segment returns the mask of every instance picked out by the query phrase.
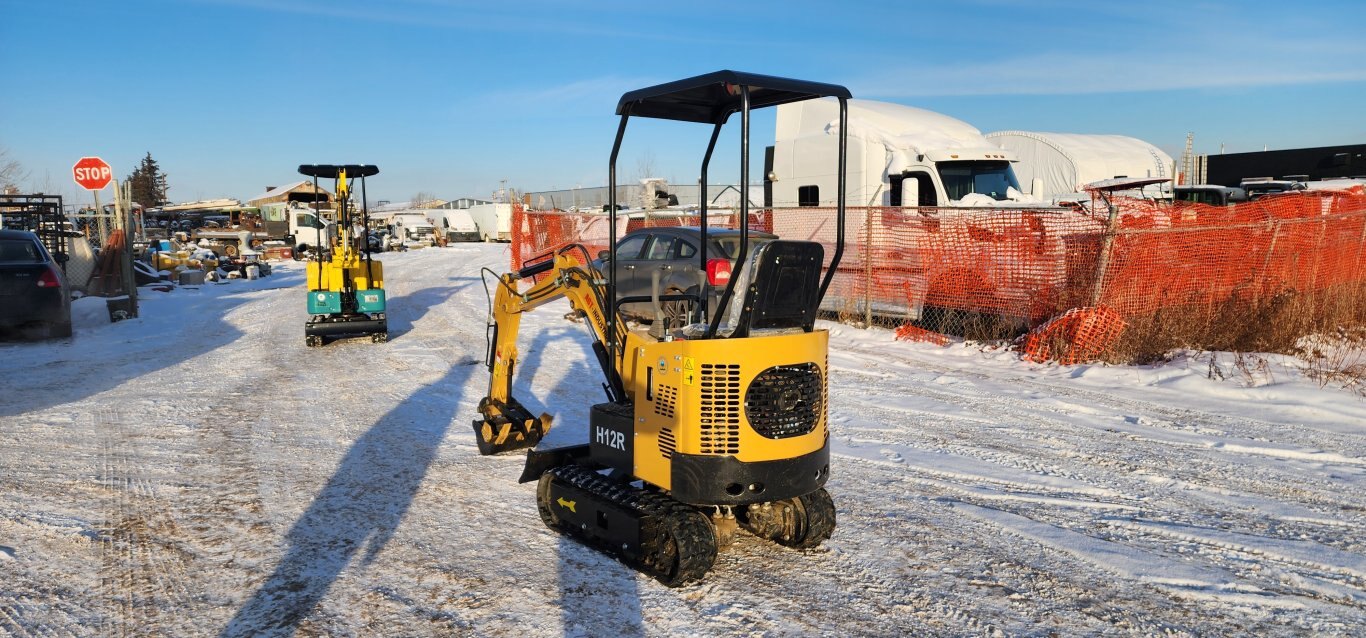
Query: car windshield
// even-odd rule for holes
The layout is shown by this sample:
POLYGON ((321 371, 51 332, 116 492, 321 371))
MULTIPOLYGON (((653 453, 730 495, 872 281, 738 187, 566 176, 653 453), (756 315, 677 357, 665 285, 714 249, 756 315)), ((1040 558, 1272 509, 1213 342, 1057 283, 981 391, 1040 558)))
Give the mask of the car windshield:
POLYGON ((998 201, 1006 201, 1008 188, 1021 189, 1008 161, 948 161, 936 163, 947 195, 950 200, 960 200, 972 193, 986 195, 998 201))
POLYGON ((45 261, 37 244, 33 241, 25 239, 5 239, 0 241, 0 263, 41 263, 45 261))

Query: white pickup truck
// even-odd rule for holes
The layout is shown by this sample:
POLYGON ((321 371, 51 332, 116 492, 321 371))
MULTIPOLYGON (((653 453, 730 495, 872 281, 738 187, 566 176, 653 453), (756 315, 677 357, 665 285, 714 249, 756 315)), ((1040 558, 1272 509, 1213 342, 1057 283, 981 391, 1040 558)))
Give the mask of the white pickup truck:
POLYGON ((193 232, 192 237, 200 246, 223 256, 236 257, 241 251, 241 238, 244 231, 249 233, 248 237, 252 248, 259 249, 266 241, 279 241, 292 248, 298 249, 299 245, 330 245, 337 234, 335 223, 322 216, 319 211, 300 206, 290 207, 282 204, 268 204, 260 208, 242 207, 221 211, 227 218, 216 228, 199 228, 193 232))

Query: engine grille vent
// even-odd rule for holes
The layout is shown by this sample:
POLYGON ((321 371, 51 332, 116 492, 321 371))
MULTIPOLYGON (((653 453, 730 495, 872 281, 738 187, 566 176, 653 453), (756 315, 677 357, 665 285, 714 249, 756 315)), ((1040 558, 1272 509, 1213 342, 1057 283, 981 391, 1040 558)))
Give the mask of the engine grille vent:
POLYGON ((662 428, 658 437, 659 450, 665 459, 670 459, 676 450, 676 442, 671 428, 662 428))
POLYGON ((705 364, 701 366, 700 391, 700 450, 702 454, 730 455, 739 454, 740 406, 740 366, 736 364, 705 364))
POLYGON ((777 366, 763 371, 752 381, 746 394, 745 406, 747 418, 751 427, 762 436, 772 439, 781 439, 803 435, 812 432, 820 421, 825 398, 825 389, 819 367, 814 362, 795 365, 777 366))
MULTIPOLYGON (((829 404, 828 395, 828 383, 826 379, 822 379, 822 405, 823 411, 828 409, 829 404)), ((820 423, 826 423, 829 415, 823 413, 820 417, 820 423)), ((824 363, 823 370, 829 370, 828 351, 824 363)), ((824 435, 825 441, 829 441, 829 428, 827 427, 824 435)))
POLYGON ((657 386, 654 401, 654 412, 658 415, 668 418, 673 418, 675 414, 675 409, 677 398, 677 388, 661 384, 657 386))

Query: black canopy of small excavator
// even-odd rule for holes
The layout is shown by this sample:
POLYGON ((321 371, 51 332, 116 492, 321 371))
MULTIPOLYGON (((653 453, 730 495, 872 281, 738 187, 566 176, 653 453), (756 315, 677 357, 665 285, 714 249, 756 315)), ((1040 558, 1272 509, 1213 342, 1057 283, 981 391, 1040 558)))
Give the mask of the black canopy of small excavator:
POLYGON ((379 170, 376 165, 341 165, 319 164, 305 164, 299 166, 298 173, 311 177, 337 179, 343 170, 348 178, 367 177, 378 174, 379 170))
POLYGON ((851 92, 844 86, 727 70, 722 70, 694 77, 631 91, 622 96, 616 110, 617 115, 629 114, 633 117, 644 117, 714 124, 724 123, 730 115, 741 110, 743 101, 738 86, 749 86, 750 110, 814 98, 833 97, 851 98, 851 92))

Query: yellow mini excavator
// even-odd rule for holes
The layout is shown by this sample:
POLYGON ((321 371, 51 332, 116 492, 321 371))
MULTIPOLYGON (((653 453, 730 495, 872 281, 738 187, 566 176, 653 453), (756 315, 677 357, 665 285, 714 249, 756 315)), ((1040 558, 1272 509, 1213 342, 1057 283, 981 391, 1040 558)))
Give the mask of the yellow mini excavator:
POLYGON ((308 289, 307 306, 309 317, 305 325, 306 344, 310 347, 323 346, 329 337, 368 335, 376 343, 387 341, 386 297, 383 287, 383 264, 373 261, 368 248, 368 209, 365 197, 365 179, 380 172, 375 165, 301 165, 298 172, 314 178, 315 193, 319 178, 333 178, 336 197, 338 236, 328 251, 324 243, 333 241, 324 237, 319 223, 316 259, 308 261, 306 276, 308 289), (351 199, 351 182, 356 179, 361 181, 361 205, 358 211, 351 199))
MULTIPOLYGON (((749 184, 750 111, 754 109, 814 98, 835 97, 840 105, 838 166, 830 167, 837 179, 838 200, 835 249, 827 265, 822 243, 777 239, 750 248, 747 224, 741 224, 737 255, 708 255, 708 241, 701 241, 697 264, 706 278, 693 293, 660 294, 657 280, 651 296, 618 296, 618 261, 609 252, 599 255, 600 269, 583 246, 568 246, 498 277, 488 326, 490 386, 474 425, 480 453, 489 454, 537 446, 551 424, 548 415, 535 416, 512 396, 513 376, 519 361, 516 339, 522 313, 564 297, 590 329, 593 350, 605 376, 606 401, 590 407, 588 440, 578 445, 529 451, 521 482, 537 481, 537 508, 547 526, 611 554, 671 587, 702 578, 739 528, 787 547, 815 548, 833 534, 836 510, 824 486, 829 476, 827 332, 814 329, 817 310, 844 251, 847 89, 840 86, 730 71, 723 71, 625 93, 616 110, 621 119, 609 163, 610 236, 617 237, 616 162, 628 121, 632 116, 712 124, 711 140, 702 162, 701 237, 707 237, 707 168, 721 130, 732 114, 741 114, 740 183, 749 184), (681 303, 691 310, 685 326, 629 327, 618 311, 623 304, 653 303, 681 303), (713 292, 720 292, 715 307, 707 307, 713 292)), ((749 202, 742 196, 738 219, 749 220, 749 202)))

